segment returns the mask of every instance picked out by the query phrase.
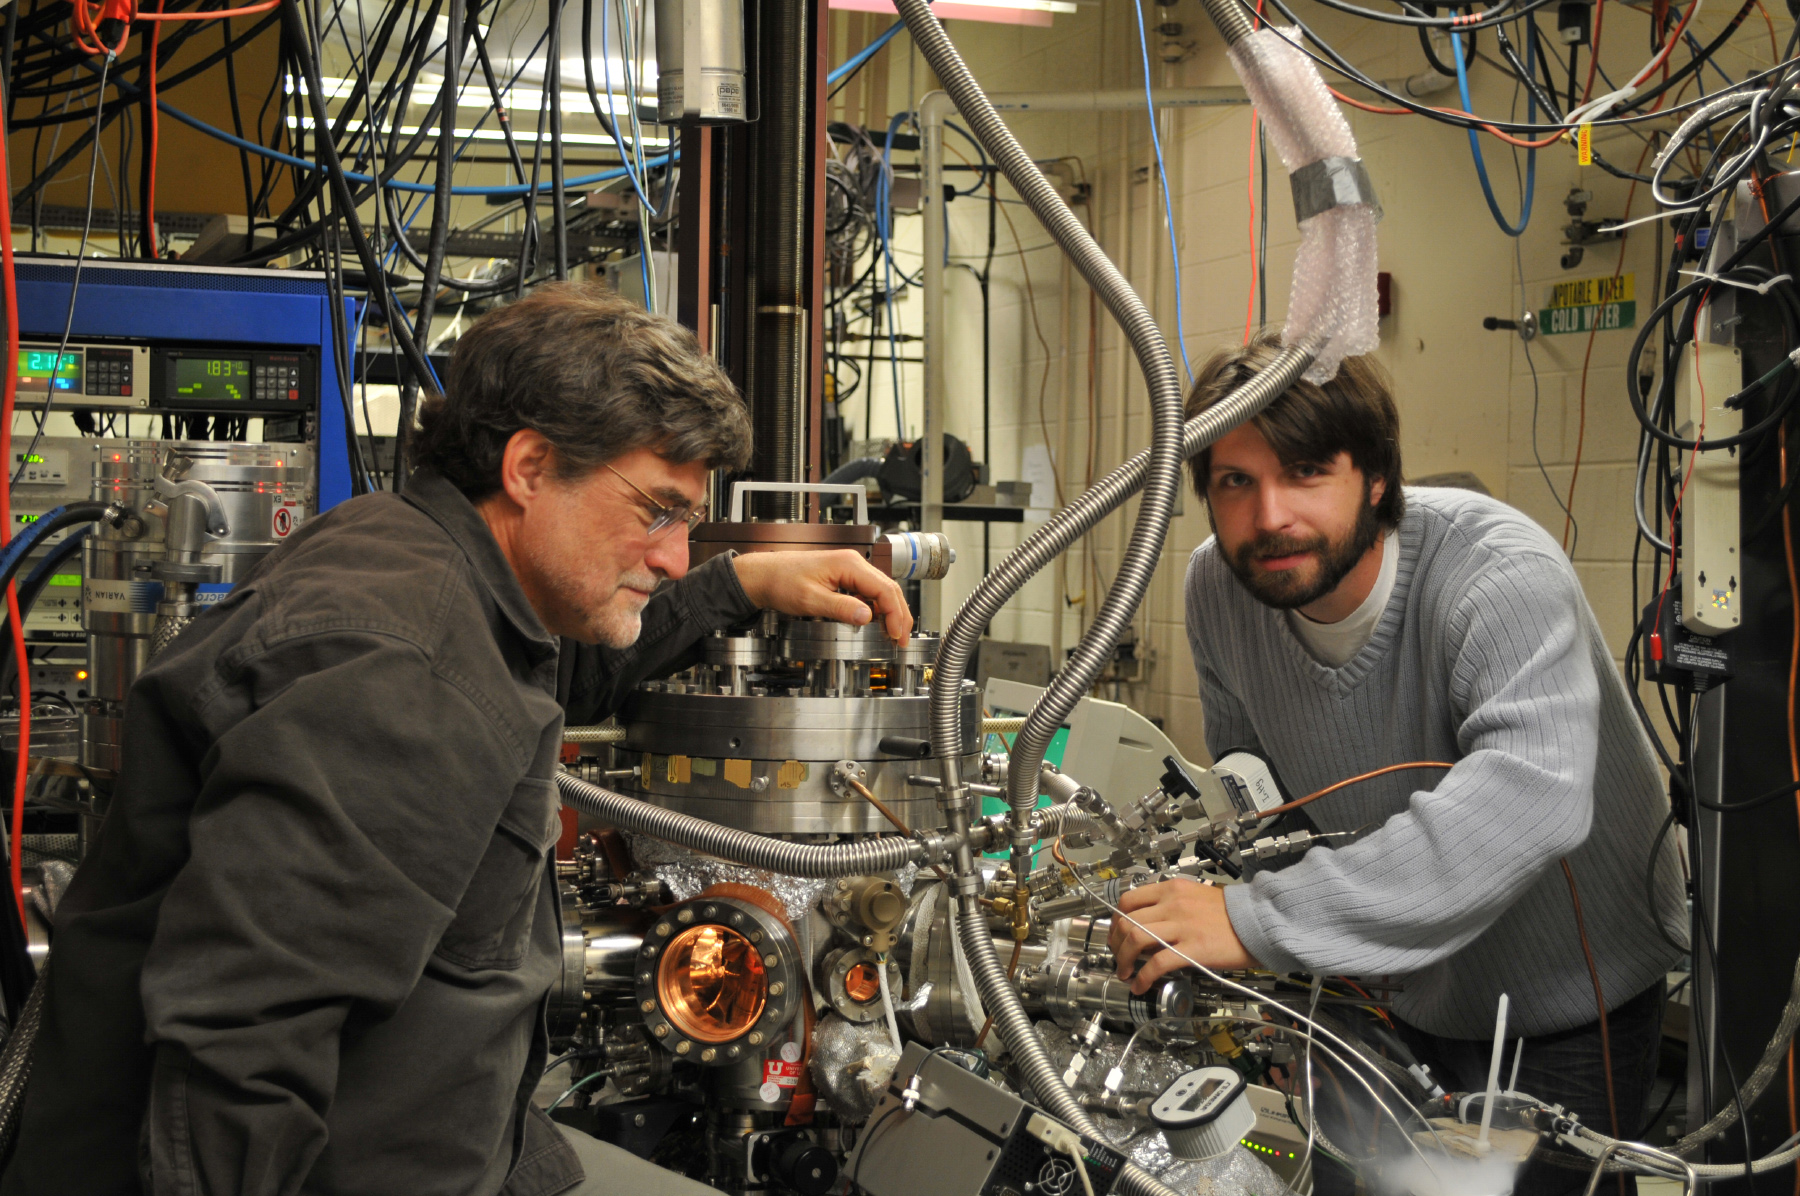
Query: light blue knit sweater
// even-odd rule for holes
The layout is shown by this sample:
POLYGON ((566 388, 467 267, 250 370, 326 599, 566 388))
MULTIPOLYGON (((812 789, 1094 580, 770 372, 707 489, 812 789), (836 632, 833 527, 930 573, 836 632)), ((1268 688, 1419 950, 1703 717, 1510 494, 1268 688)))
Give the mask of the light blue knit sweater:
POLYGON ((1227 911, 1245 947, 1268 968, 1400 979, 1394 1012, 1427 1032, 1468 1039, 1491 1036, 1498 996, 1510 993, 1512 1034, 1538 1035, 1595 1021, 1595 1000, 1560 859, 1571 863, 1608 1007, 1616 1006, 1658 981, 1679 956, 1656 933, 1655 916, 1678 942, 1687 940, 1679 866, 1668 838, 1658 860, 1654 915, 1645 892, 1649 852, 1668 806, 1652 750, 1570 563, 1536 523, 1496 500, 1465 491, 1407 488, 1396 586, 1371 641, 1342 669, 1319 665, 1295 638, 1281 613, 1257 603, 1232 575, 1212 539, 1194 552, 1187 576, 1187 628, 1199 678, 1208 747, 1215 755, 1246 746, 1268 757, 1291 797, 1391 764, 1422 759, 1455 762, 1449 772, 1407 771, 1352 786, 1307 807, 1322 831, 1373 830, 1342 848, 1315 848, 1294 865, 1228 888, 1227 911))

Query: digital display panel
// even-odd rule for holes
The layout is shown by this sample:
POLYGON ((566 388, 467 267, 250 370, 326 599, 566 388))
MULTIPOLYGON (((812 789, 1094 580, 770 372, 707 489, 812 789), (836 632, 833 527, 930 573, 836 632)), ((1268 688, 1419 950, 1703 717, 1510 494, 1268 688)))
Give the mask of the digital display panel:
POLYGON ((17 372, 20 390, 47 392, 54 372, 55 389, 61 391, 80 391, 83 371, 83 351, 71 349, 62 355, 59 366, 57 362, 58 354, 55 349, 20 349, 17 372))
POLYGON ((174 359, 174 393, 185 399, 205 401, 248 401, 251 396, 251 361, 246 358, 223 358, 179 357, 174 359))
POLYGON ((1180 1112, 1195 1112, 1199 1110, 1207 1099, 1223 1085, 1226 1081, 1215 1078, 1209 1078, 1200 1085, 1179 1108, 1180 1112))

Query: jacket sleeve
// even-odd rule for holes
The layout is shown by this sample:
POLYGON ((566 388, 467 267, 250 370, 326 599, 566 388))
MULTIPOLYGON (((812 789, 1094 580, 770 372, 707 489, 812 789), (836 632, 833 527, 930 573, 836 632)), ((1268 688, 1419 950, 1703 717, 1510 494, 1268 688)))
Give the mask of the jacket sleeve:
POLYGON ((610 718, 632 688, 645 679, 668 676, 700 661, 699 641, 711 632, 733 626, 755 616, 759 609, 747 598, 731 563, 734 552, 707 560, 678 581, 660 586, 643 609, 640 638, 625 650, 564 640, 563 682, 559 685, 568 725, 588 725, 610 718))
POLYGON ((301 1191, 325 1143, 342 1038, 393 1013, 408 998, 457 908, 530 761, 530 750, 486 711, 478 695, 435 671, 412 644, 371 632, 339 631, 287 640, 252 658, 222 699, 254 706, 225 730, 201 763, 198 794, 189 824, 191 854, 165 895, 141 978, 147 1036, 156 1053, 147 1134, 154 1193, 286 1196, 301 1191))
POLYGON ((1227 889, 1227 910, 1237 935, 1252 955, 1272 970, 1360 974, 1409 973, 1439 962, 1471 943, 1558 860, 1584 842, 1591 826, 1599 712, 1599 684, 1582 630, 1583 596, 1567 562, 1523 554, 1508 558, 1475 578, 1448 621, 1448 673, 1460 758, 1433 788, 1414 790, 1405 809, 1372 833, 1344 848, 1310 851, 1292 866, 1227 889))

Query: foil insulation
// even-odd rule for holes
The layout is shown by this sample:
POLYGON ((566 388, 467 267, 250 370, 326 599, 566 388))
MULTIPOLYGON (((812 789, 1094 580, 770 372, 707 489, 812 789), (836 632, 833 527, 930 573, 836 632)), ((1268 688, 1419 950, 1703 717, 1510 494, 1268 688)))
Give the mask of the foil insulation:
MULTIPOLYGON (((723 883, 743 884, 763 890, 777 899, 796 928, 803 926, 819 908, 820 899, 835 887, 837 880, 792 877, 730 863, 650 836, 630 834, 626 836, 633 859, 663 882, 677 901, 687 900, 711 886, 723 883)), ((890 874, 902 890, 910 894, 918 869, 910 864, 890 874)))
MULTIPOLYGON (((1174 1157, 1163 1134, 1146 1119, 1116 1117, 1099 1110, 1089 1110, 1104 1136, 1138 1165, 1177 1192, 1200 1196, 1295 1196, 1291 1188, 1251 1152, 1240 1145, 1218 1158, 1195 1163, 1174 1157)), ((1193 1066, 1140 1037, 1125 1064, 1120 1096, 1129 1101, 1155 1096, 1193 1066)), ((1100 1092, 1107 1074, 1117 1065, 1126 1045, 1115 1037, 1101 1044, 1091 1054, 1073 1090, 1078 1094, 1100 1092)), ((1038 1022, 1036 1031, 1060 1071, 1067 1068, 1075 1050, 1069 1034, 1052 1022, 1038 1022)))
POLYGON ((843 1119, 854 1124, 866 1121, 880 1100, 900 1058, 893 1046, 885 1021, 856 1024, 831 1012, 820 1019, 814 1031, 810 1070, 821 1099, 843 1119))

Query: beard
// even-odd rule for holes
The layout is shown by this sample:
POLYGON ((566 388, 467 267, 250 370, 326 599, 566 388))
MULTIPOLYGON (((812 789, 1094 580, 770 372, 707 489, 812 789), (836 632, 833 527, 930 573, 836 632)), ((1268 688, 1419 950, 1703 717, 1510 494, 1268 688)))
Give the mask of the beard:
POLYGON ((641 635, 641 615, 647 600, 626 589, 653 591, 661 581, 656 573, 646 570, 622 573, 608 584, 596 584, 595 570, 578 551, 527 550, 533 569, 563 614, 561 622, 581 628, 572 638, 618 650, 631 647, 641 635))
POLYGON ((1223 555, 1235 578, 1260 602, 1275 609, 1288 610, 1307 606, 1332 592, 1375 544, 1381 533, 1381 526, 1366 492, 1354 526, 1336 542, 1324 535, 1304 539, 1275 533, 1262 534, 1223 555), (1259 569, 1255 562, 1302 553, 1314 554, 1317 563, 1309 575, 1307 566, 1275 572, 1259 569))

